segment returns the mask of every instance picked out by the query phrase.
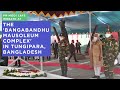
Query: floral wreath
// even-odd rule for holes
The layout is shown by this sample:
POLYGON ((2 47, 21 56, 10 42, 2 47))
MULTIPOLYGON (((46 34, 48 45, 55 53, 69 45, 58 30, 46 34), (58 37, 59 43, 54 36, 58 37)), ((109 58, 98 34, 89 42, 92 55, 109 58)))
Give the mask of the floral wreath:
POLYGON ((6 76, 19 77, 29 77, 33 78, 38 77, 47 77, 47 74, 45 72, 37 70, 30 70, 18 69, 12 68, 8 68, 4 70, 3 75, 6 76))

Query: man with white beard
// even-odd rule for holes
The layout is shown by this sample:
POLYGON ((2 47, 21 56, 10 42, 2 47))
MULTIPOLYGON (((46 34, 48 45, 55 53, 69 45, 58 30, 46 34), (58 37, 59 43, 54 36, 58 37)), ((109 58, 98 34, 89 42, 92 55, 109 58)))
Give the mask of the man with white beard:
POLYGON ((102 68, 103 65, 102 52, 102 43, 99 38, 99 35, 97 33, 93 36, 95 37, 93 38, 90 52, 91 66, 94 67, 94 74, 95 72, 94 77, 91 78, 94 78, 100 79, 101 66, 102 68))

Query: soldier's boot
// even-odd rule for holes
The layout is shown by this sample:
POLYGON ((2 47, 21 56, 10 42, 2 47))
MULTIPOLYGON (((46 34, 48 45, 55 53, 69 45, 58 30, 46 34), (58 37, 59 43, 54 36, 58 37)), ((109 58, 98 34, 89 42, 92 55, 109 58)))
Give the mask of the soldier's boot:
POLYGON ((109 79, 114 79, 113 67, 111 66, 109 69, 109 79))
POLYGON ((64 66, 64 73, 65 77, 67 77, 67 73, 68 69, 67 65, 67 61, 65 61, 64 66))
POLYGON ((62 74, 61 76, 64 76, 64 67, 61 66, 61 70, 62 74))
POLYGON ((67 76, 67 71, 66 73, 65 67, 62 67, 61 71, 62 69, 62 76, 66 76, 65 77, 67 76))
POLYGON ((110 63, 109 72, 109 79, 114 79, 114 72, 113 74, 114 63, 112 62, 110 63))
POLYGON ((67 77, 67 71, 65 71, 64 74, 65 77, 67 77))
POLYGON ((104 72, 106 79, 109 79, 109 71, 104 71, 104 72))
POLYGON ((109 79, 109 69, 108 64, 104 63, 104 72, 106 79, 109 79))
POLYGON ((62 60, 60 60, 61 72, 62 73, 61 76, 64 76, 64 68, 62 60))
POLYGON ((60 76, 65 76, 65 73, 63 69, 62 71, 62 75, 60 76))
POLYGON ((109 75, 107 71, 105 75, 106 79, 109 79, 109 75))
POLYGON ((109 72, 109 79, 114 79, 113 72, 109 72))
POLYGON ((64 76, 67 77, 67 67, 64 67, 64 76))

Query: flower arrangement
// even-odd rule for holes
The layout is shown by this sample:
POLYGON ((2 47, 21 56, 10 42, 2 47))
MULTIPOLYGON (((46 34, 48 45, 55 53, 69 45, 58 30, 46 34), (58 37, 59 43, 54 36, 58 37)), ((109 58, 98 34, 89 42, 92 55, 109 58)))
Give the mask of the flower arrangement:
POLYGON ((47 74, 45 72, 37 70, 27 70, 19 69, 11 68, 7 68, 9 69, 5 69, 3 73, 4 76, 8 76, 17 77, 29 77, 33 78, 38 77, 47 77, 47 74))

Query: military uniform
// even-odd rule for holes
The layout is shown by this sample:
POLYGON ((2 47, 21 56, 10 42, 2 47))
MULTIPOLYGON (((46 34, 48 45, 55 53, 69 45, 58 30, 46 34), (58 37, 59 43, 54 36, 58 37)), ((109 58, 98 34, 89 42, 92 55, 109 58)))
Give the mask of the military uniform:
POLYGON ((118 54, 118 44, 116 40, 114 39, 105 39, 101 42, 103 42, 103 53, 104 67, 104 73, 106 77, 106 79, 113 79, 113 74, 114 62, 118 54))
POLYGON ((64 58, 68 56, 69 52, 69 47, 67 41, 64 39, 60 41, 59 44, 59 60, 61 68, 62 74, 62 76, 67 76, 67 69, 68 71, 67 66, 67 60, 64 58))

